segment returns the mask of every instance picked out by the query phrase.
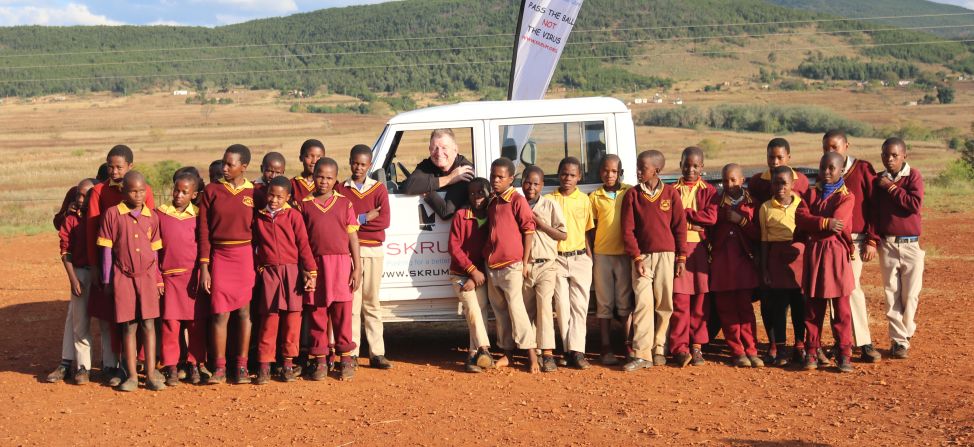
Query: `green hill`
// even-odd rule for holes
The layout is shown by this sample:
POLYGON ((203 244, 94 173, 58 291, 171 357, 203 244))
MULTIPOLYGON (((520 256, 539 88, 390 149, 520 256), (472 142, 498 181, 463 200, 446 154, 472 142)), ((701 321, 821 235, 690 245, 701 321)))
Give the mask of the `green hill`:
MULTIPOLYGON (((0 28, 0 96, 29 96, 62 92, 113 91, 122 93, 187 84, 217 88, 240 86, 248 88, 337 92, 369 99, 377 93, 432 92, 447 95, 466 89, 491 98, 503 97, 507 87, 516 14, 511 0, 413 0, 364 6, 330 9, 215 28, 189 27, 40 27, 36 26, 0 28)), ((834 16, 777 6, 758 0, 601 0, 583 8, 555 78, 554 84, 580 91, 596 93, 670 86, 671 80, 639 73, 630 66, 648 50, 665 43, 680 52, 708 51, 712 48, 748 48, 749 36, 804 31, 832 33, 870 57, 945 64, 969 57, 968 49, 957 43, 899 46, 903 42, 938 40, 931 34, 903 31, 860 34, 876 24, 845 21, 813 24, 808 21, 834 16)), ((747 67, 757 75, 758 67, 747 67)))
POLYGON ((893 17, 953 14, 970 14, 964 15, 929 17, 922 17, 876 20, 875 23, 885 23, 903 27, 917 27, 950 26, 954 28, 929 29, 931 33, 950 38, 974 36, 974 11, 962 7, 921 0, 877 0, 859 1, 837 0, 769 0, 769 2, 782 6, 844 17, 858 18, 869 17, 893 17))

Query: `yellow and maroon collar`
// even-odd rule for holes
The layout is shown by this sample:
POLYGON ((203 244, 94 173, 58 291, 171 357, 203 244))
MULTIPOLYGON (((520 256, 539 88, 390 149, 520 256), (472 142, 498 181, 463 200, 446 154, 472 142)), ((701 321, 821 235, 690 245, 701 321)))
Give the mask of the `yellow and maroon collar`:
POLYGON ((191 202, 182 213, 174 206, 170 204, 164 204, 158 207, 157 211, 159 212, 180 220, 185 220, 191 218, 195 218, 198 214, 198 208, 194 205, 191 202))
POLYGON ((676 184, 677 187, 689 187, 693 188, 695 187, 701 189, 706 189, 710 187, 709 184, 698 177, 697 181, 693 183, 688 183, 681 177, 676 184))
POLYGON ((309 195, 302 199, 302 201, 311 201, 313 205, 323 212, 328 212, 333 206, 337 201, 337 199, 341 197, 346 197, 337 191, 333 191, 333 195, 332 196, 324 206, 319 201, 315 200, 317 196, 309 195))
POLYGON ((360 198, 365 197, 377 188, 380 183, 374 179, 370 177, 366 176, 363 186, 361 190, 357 187, 355 183, 350 177, 342 184, 360 198))
POLYGON ((218 181, 222 184, 234 195, 238 194, 244 190, 249 189, 253 189, 254 187, 250 181, 245 179, 243 184, 239 187, 236 187, 229 182, 222 178, 218 181))
POLYGON ((662 180, 659 180, 659 184, 655 191, 651 190, 643 183, 639 183, 638 187, 643 194, 652 202, 655 202, 661 195, 664 189, 665 185, 662 180))
POLYGON ((314 190, 315 186, 314 181, 308 182, 305 178, 300 175, 298 175, 293 178, 293 180, 295 180, 309 192, 314 190))
MULTIPOLYGON (((117 207, 121 215, 129 215, 132 211, 124 202, 120 202, 117 207)), ((150 208, 147 205, 143 204, 140 214, 145 217, 151 217, 152 213, 150 208)))
POLYGON ((501 194, 495 194, 494 197, 502 199, 506 202, 510 203, 513 197, 516 193, 516 189, 512 186, 511 186, 501 194))

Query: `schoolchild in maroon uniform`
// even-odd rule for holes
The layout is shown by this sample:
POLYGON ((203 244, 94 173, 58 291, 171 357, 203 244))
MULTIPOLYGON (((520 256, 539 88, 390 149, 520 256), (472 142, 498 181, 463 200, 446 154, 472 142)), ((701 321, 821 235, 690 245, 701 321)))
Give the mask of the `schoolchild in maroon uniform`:
POLYGON ((205 183, 198 169, 193 166, 185 166, 177 169, 173 174, 172 178, 174 185, 177 178, 185 174, 189 175, 198 179, 199 181, 199 191, 191 201, 195 205, 198 207, 201 196, 201 193, 205 185, 205 183))
POLYGON ((85 238, 84 205, 88 192, 94 185, 94 179, 85 179, 73 188, 75 195, 71 206, 67 208, 58 230, 60 254, 62 262, 69 280, 70 300, 67 311, 62 339, 61 362, 46 378, 47 383, 56 383, 70 376, 77 385, 88 383, 91 366, 91 349, 90 318, 88 314, 87 303, 92 281, 85 238))
POLYGON ((803 291, 807 299, 805 324, 807 357, 804 366, 806 370, 819 368, 818 353, 820 349, 820 336, 827 307, 832 309, 832 330, 839 350, 837 366, 841 372, 852 372, 852 333, 849 295, 854 288, 854 279, 850 260, 853 246, 850 228, 846 223, 851 221, 856 200, 845 186, 843 177, 844 159, 839 153, 830 152, 821 157, 818 184, 804 195, 807 208, 800 209, 797 224, 807 236, 804 258, 803 291))
POLYGON ((299 159, 302 164, 302 172, 291 179, 292 185, 292 205, 296 208, 300 208, 300 204, 303 199, 308 196, 313 195, 316 189, 314 178, 314 171, 317 161, 325 156, 325 148, 323 143, 316 139, 309 139, 302 143, 299 153, 299 159))
POLYGON ((706 228, 716 222, 716 206, 711 200, 716 194, 716 189, 700 178, 704 165, 704 155, 702 149, 695 147, 688 147, 682 152, 680 164, 682 176, 674 186, 681 198, 686 217, 687 229, 687 256, 686 272, 673 281, 673 312, 670 323, 669 347, 678 365, 682 367, 692 362, 695 367, 704 364, 701 346, 710 341, 706 325, 709 318, 710 305, 708 296, 710 267, 706 228))
POLYGON ((146 378, 146 387, 151 390, 165 389, 164 378, 156 369, 156 337, 154 321, 160 316, 160 296, 164 291, 158 260, 158 252, 162 247, 158 215, 151 210, 146 203, 147 186, 142 175, 131 170, 123 177, 123 201, 115 207, 105 210, 98 234, 97 245, 102 248, 101 284, 114 303, 114 322, 122 326, 125 364, 128 378, 115 388, 119 391, 135 391, 138 387, 136 364, 137 356, 137 332, 140 328, 145 352, 146 378))
POLYGON ((279 340, 282 357, 281 380, 287 382, 295 381, 296 375, 293 360, 298 354, 303 292, 314 287, 314 280, 317 274, 316 265, 309 246, 306 226, 300 212, 289 205, 291 185, 287 178, 280 176, 270 180, 265 189, 265 207, 257 212, 254 225, 254 237, 259 278, 262 286, 257 305, 257 312, 261 319, 258 352, 260 365, 256 380, 256 384, 266 384, 270 379, 270 363, 276 360, 279 340))
POLYGON ((371 147, 359 144, 350 150, 349 162, 351 177, 335 186, 336 190, 350 200, 360 225, 358 232, 363 276, 361 287, 355 292, 353 302, 352 325, 353 340, 356 345, 354 357, 359 355, 361 331, 364 320, 365 334, 369 343, 369 366, 379 369, 390 369, 393 365, 386 359, 380 298, 381 280, 383 272, 385 231, 391 224, 391 214, 388 191, 385 185, 369 177, 368 170, 372 163, 371 147))
POLYGON ((869 223, 873 193, 873 183, 878 176, 870 162, 853 157, 849 152, 849 142, 845 133, 840 130, 830 130, 823 137, 823 152, 835 152, 844 157, 844 168, 843 177, 845 186, 855 199, 852 218, 849 224, 854 244, 852 267, 856 286, 850 296, 854 345, 860 348, 863 361, 872 363, 881 360, 881 355, 873 348, 869 326, 869 321, 865 295, 860 285, 860 279, 864 262, 869 262, 876 258, 878 241, 869 223))
POLYGON ((805 315, 804 310, 805 300, 801 290, 803 275, 804 245, 802 236, 796 229, 796 218, 799 208, 803 205, 801 197, 791 189, 795 171, 785 165, 772 169, 772 189, 775 195, 759 207, 757 218, 761 231, 761 263, 760 272, 764 287, 761 291, 761 312, 769 342, 768 356, 765 362, 784 367, 789 363, 785 352, 788 311, 790 307, 795 340, 793 360, 799 362, 804 361, 805 353, 805 315))
POLYGON ((920 172, 909 165, 906 142, 899 138, 888 138, 882 145, 881 157, 885 170, 877 176, 874 185, 874 204, 872 212, 872 226, 880 243, 879 250, 880 269, 883 280, 889 334, 891 339, 891 357, 895 359, 906 359, 916 327, 915 318, 919 303, 919 295, 922 289, 925 255, 919 243, 922 226, 922 206, 924 195, 924 183, 920 172))
MULTIPOLYGON (((762 204, 771 199, 774 194, 772 186, 772 170, 778 167, 788 167, 791 159, 791 152, 790 143, 783 138, 774 138, 767 144, 767 159, 768 171, 756 174, 749 179, 747 185, 748 193, 757 204, 762 204)), ((792 190, 800 196, 808 190, 809 182, 806 176, 793 169, 793 175, 792 190)))
POLYGON ((486 210, 490 193, 489 180, 477 177, 470 181, 468 187, 469 203, 453 215, 448 247, 451 259, 450 272, 453 289, 462 307, 464 316, 467 323, 470 343, 464 371, 471 373, 479 373, 496 365, 491 355, 486 323, 487 312, 490 308, 486 284, 486 272, 484 248, 488 236, 487 215, 486 210))
POLYGON ((177 175, 174 180, 171 204, 163 204, 157 209, 163 246, 160 252, 160 265, 165 291, 162 303, 162 316, 160 342, 161 359, 167 386, 178 385, 178 365, 180 358, 180 347, 184 328, 188 334, 187 353, 187 379, 194 384, 201 382, 199 364, 206 361, 208 302, 198 295, 199 275, 197 260, 198 249, 196 240, 198 209, 192 202, 198 195, 204 180, 190 172, 184 172, 177 175))
POLYGON ((708 232, 708 243, 711 249, 711 274, 709 278, 709 287, 714 299, 725 339, 735 359, 734 365, 740 367, 763 367, 764 363, 758 355, 756 343, 756 322, 752 304, 752 297, 759 284, 757 269, 757 259, 753 251, 753 243, 760 238, 758 225, 755 219, 756 205, 743 186, 744 178, 741 167, 736 164, 727 164, 722 170, 723 192, 712 197, 712 203, 716 208, 716 223, 708 232))
MULTIPOLYGON (((93 277, 100 278, 102 261, 96 246, 97 234, 100 228, 103 213, 122 202, 124 195, 122 191, 122 179, 133 167, 134 155, 131 149, 124 145, 116 145, 108 153, 106 159, 108 179, 95 185, 91 190, 87 205, 86 223, 85 227, 89 262, 93 269, 93 277)), ((90 293, 88 305, 90 316, 98 319, 100 327, 103 375, 107 378, 110 386, 118 386, 124 379, 124 370, 120 368, 119 357, 121 350, 121 333, 114 320, 115 314, 111 297, 102 292, 100 281, 93 281, 94 284, 90 293)), ((155 206, 151 186, 146 185, 146 205, 152 210, 155 206)))
MULTIPOLYGON (((62 226, 66 217, 71 214, 76 214, 79 210, 77 205, 78 189, 78 185, 74 185, 67 191, 60 207, 53 217, 52 222, 55 230, 59 230, 62 226)), ((108 179, 108 170, 107 163, 104 163, 99 166, 96 176, 93 180, 95 185, 108 179)))
POLYGON ((330 353, 329 338, 329 322, 335 339, 334 349, 340 356, 340 376, 342 380, 350 380, 354 375, 356 365, 351 353, 355 347, 351 332, 351 322, 353 293, 360 285, 362 276, 357 233, 359 226, 352 203, 345 197, 335 191, 334 187, 338 180, 338 166, 334 159, 325 157, 318 160, 313 171, 316 188, 314 194, 305 197, 301 203, 301 210, 306 224, 312 254, 317 262, 317 279, 313 292, 305 294, 304 303, 306 312, 310 315, 310 327, 311 345, 309 349, 310 376, 311 380, 323 380, 327 375, 327 365, 324 358, 330 353))
POLYGON ((664 184, 658 175, 665 165, 665 157, 659 151, 649 150, 641 152, 637 158, 637 177, 640 183, 626 192, 621 211, 622 235, 626 252, 632 259, 633 288, 635 296, 633 316, 633 339, 634 359, 622 366, 625 371, 633 371, 654 366, 663 366, 666 362, 664 352, 672 309, 672 287, 674 279, 685 274, 687 253, 686 243, 687 223, 680 196, 672 186, 664 184))
POLYGON ((234 383, 250 383, 247 367, 247 356, 251 332, 251 324, 249 307, 255 282, 254 259, 251 242, 254 213, 253 184, 244 177, 251 158, 249 147, 236 143, 227 148, 223 157, 223 179, 205 186, 199 208, 198 245, 201 286, 211 297, 211 357, 214 361, 213 373, 207 380, 207 384, 217 384, 226 382, 227 329, 231 313, 235 319, 237 331, 233 353, 236 357, 234 383))
POLYGON ((286 161, 283 155, 278 152, 268 152, 263 156, 260 168, 261 177, 253 181, 255 210, 263 210, 266 206, 266 189, 272 179, 285 174, 286 161))

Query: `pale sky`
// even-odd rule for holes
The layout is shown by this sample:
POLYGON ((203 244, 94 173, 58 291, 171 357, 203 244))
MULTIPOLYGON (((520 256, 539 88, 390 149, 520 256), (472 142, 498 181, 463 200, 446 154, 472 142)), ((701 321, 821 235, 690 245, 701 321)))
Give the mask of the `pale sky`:
MULTIPOLYGON (((378 3, 392 0, 159 0, 155 1, 145 0, 0 0, 0 26, 29 25, 49 25, 56 26, 79 25, 191 25, 214 26, 236 23, 259 18, 282 16, 332 7, 378 3)), ((940 3, 954 4, 974 10, 974 0, 934 0, 940 3)))

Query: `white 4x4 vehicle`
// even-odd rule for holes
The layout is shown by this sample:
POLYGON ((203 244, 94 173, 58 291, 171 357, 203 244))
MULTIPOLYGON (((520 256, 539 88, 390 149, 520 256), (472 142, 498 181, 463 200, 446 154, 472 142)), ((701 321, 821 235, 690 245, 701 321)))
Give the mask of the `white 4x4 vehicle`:
MULTIPOLYGON (((438 321, 463 319, 458 313, 458 303, 449 280, 448 239, 451 223, 440 219, 421 197, 401 194, 397 191, 412 169, 429 155, 428 149, 430 134, 434 129, 448 128, 454 131, 461 155, 473 162, 476 176, 488 178, 490 162, 504 155, 519 164, 518 173, 527 165, 537 165, 545 171, 546 193, 558 185, 556 172, 559 161, 569 155, 581 160, 582 177, 578 187, 588 193, 600 185, 598 163, 605 154, 618 154, 624 166, 634 167, 636 159, 635 135, 631 113, 617 98, 586 98, 521 101, 469 102, 428 108, 399 114, 388 122, 373 148, 373 163, 369 174, 387 185, 390 193, 391 225, 386 232, 384 267, 381 294, 384 321, 438 321), (513 144, 513 137, 523 140, 524 144, 513 144)), ((624 171, 623 182, 635 184, 635 169, 624 171)))

